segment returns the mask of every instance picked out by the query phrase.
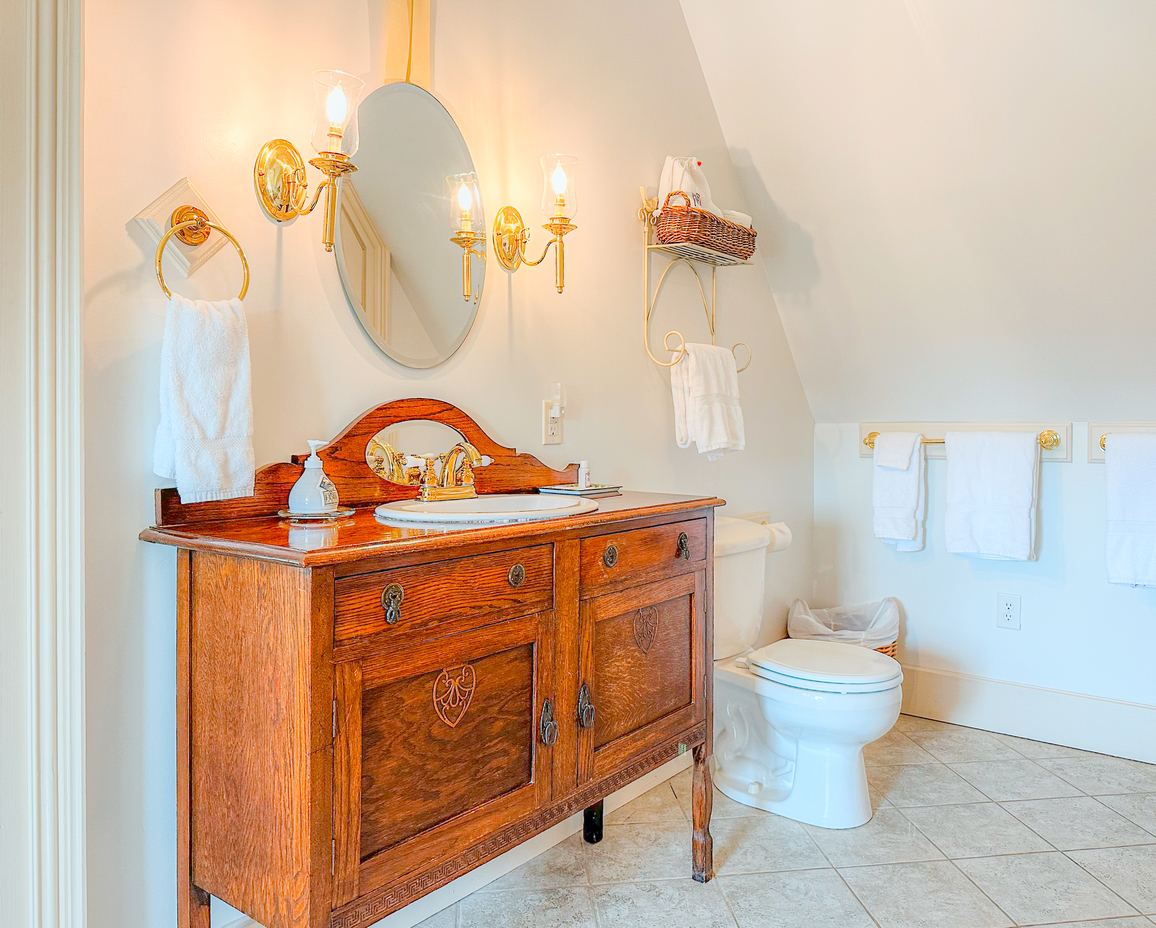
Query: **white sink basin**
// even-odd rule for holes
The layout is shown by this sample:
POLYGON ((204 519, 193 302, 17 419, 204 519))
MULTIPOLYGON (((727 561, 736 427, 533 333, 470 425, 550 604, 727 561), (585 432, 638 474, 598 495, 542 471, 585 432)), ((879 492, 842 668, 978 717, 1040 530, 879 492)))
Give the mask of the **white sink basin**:
POLYGON ((523 494, 493 494, 470 499, 432 501, 408 500, 389 503, 376 507, 375 512, 378 517, 393 522, 432 523, 503 523, 553 519, 592 512, 598 508, 597 502, 590 499, 553 495, 523 494))

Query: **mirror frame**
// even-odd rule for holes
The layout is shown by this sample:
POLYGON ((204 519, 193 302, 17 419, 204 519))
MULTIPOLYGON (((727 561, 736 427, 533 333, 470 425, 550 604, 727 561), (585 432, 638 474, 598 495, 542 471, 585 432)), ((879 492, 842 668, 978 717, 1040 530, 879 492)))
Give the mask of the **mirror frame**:
MULTIPOLYGON (((355 298, 352 283, 348 279, 343 255, 341 239, 341 222, 337 221, 335 229, 333 254, 344 297, 359 326, 377 348, 391 360, 404 367, 416 370, 427 370, 440 366, 452 358, 464 343, 475 326, 485 285, 487 267, 483 269, 482 280, 476 299, 472 300, 473 312, 469 324, 444 355, 436 360, 416 359, 403 354, 390 346, 367 322, 364 309, 355 298)), ((470 169, 476 172, 472 150, 459 124, 443 101, 429 89, 413 83, 404 81, 394 81, 376 88, 364 97, 359 105, 363 105, 374 94, 400 86, 415 89, 429 96, 442 110, 457 130, 469 157, 470 169)), ((338 212, 340 217, 340 203, 338 203, 338 212)), ((485 210, 483 199, 483 214, 485 210)))

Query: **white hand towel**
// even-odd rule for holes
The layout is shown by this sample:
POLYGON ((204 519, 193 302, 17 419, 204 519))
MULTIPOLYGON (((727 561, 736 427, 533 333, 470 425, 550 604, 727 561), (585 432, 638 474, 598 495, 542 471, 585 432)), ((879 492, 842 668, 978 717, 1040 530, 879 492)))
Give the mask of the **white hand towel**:
POLYGON ((948 432, 945 437, 948 466, 946 496, 945 528, 948 552, 996 559, 1035 560, 1036 505, 1040 452, 1037 434, 1024 432, 948 432))
POLYGON ((748 214, 738 211, 727 209, 722 209, 723 218, 748 228, 752 227, 752 217, 748 214))
MULTIPOLYGON (((720 216, 722 212, 711 200, 709 186, 696 157, 667 156, 660 177, 658 188, 658 212, 664 207, 668 194, 674 191, 682 191, 687 194, 690 201, 689 205, 706 210, 720 216)), ((674 204, 680 207, 685 205, 679 199, 674 204)))
POLYGON ((176 481, 182 503, 229 499, 253 495, 255 469, 252 442, 253 423, 249 345, 246 320, 240 300, 214 302, 192 301, 174 295, 168 303, 160 362, 160 418, 154 448, 154 473, 176 481))
POLYGON ((877 435, 874 448, 873 489, 873 529, 876 537, 895 545, 897 552, 912 552, 922 550, 924 543, 924 523, 926 512, 925 473, 925 458, 921 434, 892 432, 877 435))
POLYGON ((699 452, 707 454, 708 460, 715 460, 727 453, 741 451, 745 448, 745 433, 739 397, 737 372, 734 356, 728 349, 704 344, 688 343, 684 359, 671 368, 671 382, 675 416, 675 432, 678 445, 684 448, 695 442, 699 452))
POLYGON ((1139 586, 1156 586, 1156 434, 1109 433, 1106 441, 1107 495, 1107 529, 1106 552, 1109 582, 1139 586))

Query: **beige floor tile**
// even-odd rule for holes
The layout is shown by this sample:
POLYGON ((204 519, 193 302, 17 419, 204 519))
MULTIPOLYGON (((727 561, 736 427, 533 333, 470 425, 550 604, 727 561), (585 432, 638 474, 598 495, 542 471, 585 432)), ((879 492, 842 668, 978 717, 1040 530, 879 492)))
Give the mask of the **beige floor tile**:
POLYGON ((1129 760, 1099 755, 1090 755, 1077 758, 1044 759, 1039 762, 1049 770, 1090 795, 1156 792, 1156 766, 1129 760))
POLYGON ((1111 847, 1156 843, 1156 837, 1090 797, 1076 797, 1005 803, 1004 808, 1059 850, 1111 847))
POLYGON ((865 764, 871 766, 934 763, 936 759, 929 754, 903 733, 894 729, 882 738, 866 746, 864 753, 865 764))
POLYGON ((478 893, 468 896, 460 902, 459 928, 574 928, 597 928, 592 900, 588 888, 527 892, 517 891, 478 893))
POLYGON ((1034 759, 1089 756, 1089 752, 1065 746, 1034 741, 1009 735, 993 733, 994 737, 1023 756, 1034 759))
POLYGON ((870 767, 867 771, 869 785, 885 797, 891 805, 898 807, 925 805, 940 805, 986 801, 986 797, 949 768, 941 764, 870 767))
POLYGON ((995 803, 974 803, 963 805, 916 807, 905 809, 903 814, 911 821, 949 858, 979 857, 1053 850, 1047 842, 995 803))
POLYGON ((1156 845, 1075 851, 1069 853, 1069 857, 1146 915, 1156 915, 1156 845))
POLYGON ((837 873, 833 869, 739 875, 722 877, 717 880, 729 903, 740 928, 859 928, 874 928, 874 923, 837 873))
POLYGON ((1011 928, 1013 923, 948 860, 843 869, 839 871, 859 899, 882 928, 1011 928))
POLYGON ((868 823, 853 829, 837 830, 805 825, 808 832, 832 865, 836 867, 905 862, 942 859, 944 855, 897 809, 886 809, 876 813, 868 823))
POLYGON ((591 882, 598 883, 685 878, 691 874, 691 829, 689 823, 648 823, 635 825, 605 825, 603 842, 587 847, 584 861, 591 882))
POLYGON ((732 928, 736 925, 716 881, 701 884, 689 879, 601 885, 593 890, 595 908, 601 925, 616 928, 732 928))
MULTIPOLYGON (((713 792, 712 807, 712 820, 717 819, 766 815, 764 811, 738 802, 728 797, 716 788, 713 792)), ((690 821, 692 794, 692 771, 686 770, 668 781, 674 790, 680 807, 686 819, 690 821)))
POLYGON ((1074 922, 1067 922, 1048 925, 1044 928, 1148 928, 1153 923, 1141 916, 1128 917, 1074 922))
POLYGON ((956 864, 998 905, 1021 926, 1138 914, 1136 910, 1060 852, 958 860, 956 864))
POLYGON ((1080 795, 1080 790, 1032 761, 1027 759, 953 764, 950 768, 957 773, 995 802, 1067 797, 1080 795))
POLYGON ((1156 834, 1156 792, 1146 794, 1131 794, 1109 795, 1101 796, 1098 800, 1151 833, 1156 834))
POLYGON ((728 874, 823 868, 828 866, 827 861, 801 824, 778 816, 764 815, 757 817, 726 819, 711 823, 715 870, 718 875, 728 874))
POLYGON ((454 904, 444 909, 419 923, 415 928, 456 928, 457 922, 458 905, 454 904))
POLYGON ((584 862, 587 848, 580 833, 570 837, 478 891, 527 890, 536 890, 582 886, 589 883, 584 862))
POLYGON ((974 730, 960 729, 953 731, 912 732, 908 737, 939 761, 945 763, 962 763, 975 761, 1006 760, 1018 759, 1022 756, 988 733, 974 730))
POLYGON ((896 724, 895 729, 905 733, 919 731, 960 731, 961 727, 944 722, 907 715, 901 715, 896 724))
POLYGON ((687 820, 669 782, 665 782, 655 787, 623 806, 605 816, 605 823, 626 824, 653 822, 683 822, 687 820))

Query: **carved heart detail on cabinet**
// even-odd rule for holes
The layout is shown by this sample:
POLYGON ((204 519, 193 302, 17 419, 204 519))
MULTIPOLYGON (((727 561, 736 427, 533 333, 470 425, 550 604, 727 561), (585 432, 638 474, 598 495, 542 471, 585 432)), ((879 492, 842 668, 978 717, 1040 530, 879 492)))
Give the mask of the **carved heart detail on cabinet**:
POLYGON ((452 728, 456 727, 466 714, 476 687, 476 676, 472 666, 467 664, 459 667, 444 669, 435 680, 433 690, 433 705, 438 715, 445 724, 452 728))
POLYGON ((644 654, 648 653, 654 642, 658 630, 659 618, 657 609, 651 605, 637 610, 633 622, 634 639, 638 647, 644 654))

